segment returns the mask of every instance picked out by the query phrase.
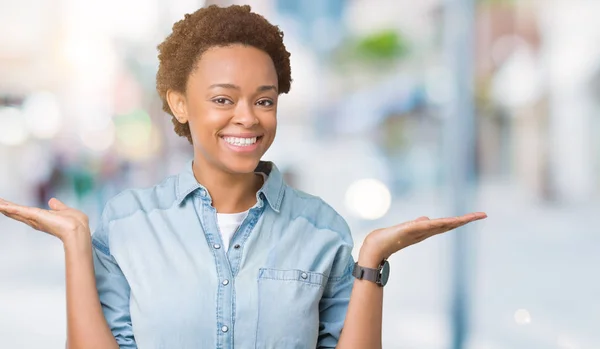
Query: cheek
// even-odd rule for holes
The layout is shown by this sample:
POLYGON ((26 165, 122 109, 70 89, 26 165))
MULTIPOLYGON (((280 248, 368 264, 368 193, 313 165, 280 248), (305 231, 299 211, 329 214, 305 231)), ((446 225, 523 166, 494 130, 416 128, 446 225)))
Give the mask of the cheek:
POLYGON ((267 130, 271 132, 275 133, 277 126, 277 120, 276 111, 274 112, 264 116, 261 121, 263 127, 267 130))
POLYGON ((268 148, 272 145, 276 136, 277 130, 277 119, 276 117, 272 117, 265 121, 263 125, 263 127, 268 134, 269 134, 269 138, 266 140, 265 145, 268 148))
POLYGON ((228 119, 226 115, 222 111, 207 109, 201 109, 199 108, 194 110, 194 112, 191 116, 189 122, 193 139, 205 144, 208 142, 214 142, 217 133, 227 125, 228 119))

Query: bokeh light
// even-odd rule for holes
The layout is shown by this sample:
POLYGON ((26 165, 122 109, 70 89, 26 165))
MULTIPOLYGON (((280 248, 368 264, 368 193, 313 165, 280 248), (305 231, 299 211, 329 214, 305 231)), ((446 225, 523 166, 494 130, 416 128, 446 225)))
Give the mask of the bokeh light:
POLYGON ((117 141, 117 145, 119 152, 128 158, 134 160, 138 160, 150 157, 154 155, 157 148, 158 142, 157 137, 153 137, 156 131, 153 131, 153 126, 150 118, 147 112, 141 109, 137 109, 129 113, 115 118, 117 141))
POLYGON ((351 184, 347 190, 345 197, 345 202, 348 209, 359 218, 370 220, 375 220, 384 216, 389 210, 391 203, 391 194, 388 188, 380 181, 376 179, 361 179, 351 184))
POLYGON ((25 142, 28 137, 28 132, 24 122, 22 112, 20 109, 13 107, 0 107, 0 143, 9 146, 16 146, 25 142))
POLYGON ((49 92, 40 92, 30 95, 25 101, 23 107, 23 116, 28 129, 32 136, 42 139, 51 139, 57 135, 61 128, 63 119, 62 117, 59 103, 55 95, 49 92))
POLYGON ((530 324, 532 320, 529 311, 525 309, 519 309, 515 312, 514 316, 515 322, 520 325, 525 325, 530 324))
POLYGON ((108 150, 112 146, 115 141, 116 137, 116 132, 114 123, 112 121, 107 123, 104 127, 100 128, 94 128, 85 130, 81 135, 81 140, 84 145, 91 150, 97 152, 102 152, 108 150))

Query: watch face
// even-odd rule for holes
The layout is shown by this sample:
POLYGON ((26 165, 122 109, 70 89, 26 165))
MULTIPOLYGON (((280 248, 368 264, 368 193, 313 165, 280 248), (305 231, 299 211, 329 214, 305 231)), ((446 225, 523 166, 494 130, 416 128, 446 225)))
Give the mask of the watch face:
POLYGON ((381 271, 381 275, 380 280, 381 286, 385 286, 387 284, 389 277, 390 269, 388 261, 385 261, 381 271))

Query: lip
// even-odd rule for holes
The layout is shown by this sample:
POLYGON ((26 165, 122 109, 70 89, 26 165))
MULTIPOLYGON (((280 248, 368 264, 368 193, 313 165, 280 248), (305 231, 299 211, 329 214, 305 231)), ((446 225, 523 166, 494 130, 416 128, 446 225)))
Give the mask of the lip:
POLYGON ((254 133, 240 133, 236 134, 230 133, 226 133, 228 134, 221 134, 220 136, 221 138, 226 137, 246 138, 262 137, 263 135, 264 134, 254 133))

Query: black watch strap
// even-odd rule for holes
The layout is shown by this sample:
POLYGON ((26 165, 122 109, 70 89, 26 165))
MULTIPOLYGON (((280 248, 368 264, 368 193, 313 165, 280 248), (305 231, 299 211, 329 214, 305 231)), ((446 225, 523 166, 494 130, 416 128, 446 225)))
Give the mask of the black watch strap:
POLYGON ((380 267, 376 269, 363 267, 355 263, 354 268, 352 274, 357 279, 370 281, 375 283, 380 286, 384 286, 387 282, 389 274, 389 265, 387 261, 383 261, 380 266, 380 267))

